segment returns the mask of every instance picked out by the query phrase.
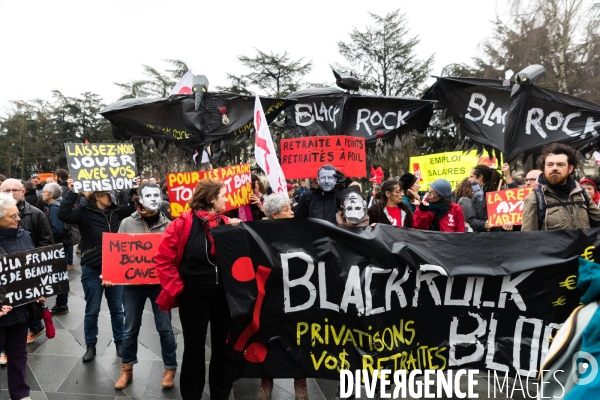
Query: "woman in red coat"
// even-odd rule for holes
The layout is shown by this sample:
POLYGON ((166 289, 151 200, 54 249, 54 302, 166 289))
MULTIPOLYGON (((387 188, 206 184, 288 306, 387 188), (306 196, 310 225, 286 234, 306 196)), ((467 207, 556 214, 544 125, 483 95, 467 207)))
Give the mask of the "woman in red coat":
POLYGON ((465 232, 465 226, 464 215, 461 206, 452 202, 451 198, 452 194, 452 188, 450 183, 444 179, 438 179, 431 184, 430 189, 428 193, 416 209, 413 218, 413 228, 417 229, 447 232, 465 232))
POLYGON ((211 357, 209 369, 209 384, 211 399, 218 400, 228 400, 233 382, 229 378, 230 363, 226 343, 230 319, 230 315, 221 277, 220 267, 214 244, 213 229, 226 224, 236 225, 240 223, 239 219, 230 219, 220 214, 225 208, 226 202, 224 185, 220 182, 204 179, 199 182, 190 201, 191 210, 183 213, 167 227, 155 258, 162 290, 156 301, 162 311, 179 306, 179 314, 182 326, 184 345, 184 351, 181 369, 180 389, 183 400, 201 400, 205 379, 205 341, 209 321, 211 330, 211 357))

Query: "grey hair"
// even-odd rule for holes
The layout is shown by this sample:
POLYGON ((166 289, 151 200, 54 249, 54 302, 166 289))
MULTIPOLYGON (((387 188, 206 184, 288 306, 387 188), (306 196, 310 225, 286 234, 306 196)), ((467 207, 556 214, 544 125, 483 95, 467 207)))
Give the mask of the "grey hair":
POLYGON ((45 191, 52 196, 55 200, 61 197, 62 195, 62 189, 60 185, 56 183, 52 182, 54 183, 49 183, 45 185, 43 190, 45 191))
POLYGON ((265 209, 265 213, 268 219, 273 219, 272 214, 276 215, 280 213, 282 208, 287 205, 291 205, 291 201, 287 194, 273 194, 268 196, 265 201, 263 205, 264 209, 265 209))
POLYGON ((17 203, 11 195, 3 193, 0 193, 0 219, 4 217, 6 215, 6 211, 9 207, 14 206, 16 206, 17 203))

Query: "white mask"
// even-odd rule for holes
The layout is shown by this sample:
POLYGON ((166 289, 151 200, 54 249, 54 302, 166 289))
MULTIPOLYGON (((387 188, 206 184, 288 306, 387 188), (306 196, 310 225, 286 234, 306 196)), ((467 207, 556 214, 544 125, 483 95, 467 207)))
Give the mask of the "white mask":
POLYGON ((365 218, 367 210, 366 207, 366 201, 362 197, 362 196, 355 192, 349 192, 346 196, 343 204, 344 208, 344 217, 350 222, 354 224, 358 224, 365 218))
POLYGON ((151 211, 155 211, 159 208, 162 201, 160 188, 156 187, 145 187, 141 190, 139 202, 146 209, 151 211))

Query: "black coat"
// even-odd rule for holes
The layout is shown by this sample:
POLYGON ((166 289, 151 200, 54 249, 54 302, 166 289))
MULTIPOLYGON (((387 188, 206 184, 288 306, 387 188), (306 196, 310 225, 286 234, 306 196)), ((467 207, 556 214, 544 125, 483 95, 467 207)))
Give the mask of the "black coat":
POLYGON ((336 215, 345 196, 345 190, 336 188, 329 192, 324 192, 320 189, 311 188, 310 191, 301 196, 297 206, 294 211, 295 218, 308 217, 322 219, 337 225, 336 215))
POLYGON ((73 204, 77 201, 78 197, 77 193, 70 191, 65 197, 61 203, 58 213, 58 219, 69 224, 76 224, 79 226, 81 238, 81 265, 91 268, 101 268, 102 262, 102 232, 108 232, 117 233, 121 220, 130 216, 135 210, 134 205, 124 205, 118 206, 114 204, 103 211, 97 207, 90 204, 73 208, 73 204))
POLYGON ((45 203, 40 196, 37 195, 37 192, 34 188, 33 190, 27 191, 24 196, 25 201, 31 205, 39 209, 40 211, 45 212, 45 203))
MULTIPOLYGON (((29 250, 35 248, 30 233, 22 229, 0 228, 0 245, 4 251, 0 251, 0 254, 18 252, 16 251, 29 250)), ((27 320, 27 305, 24 305, 13 308, 7 315, 0 317, 0 327, 5 327, 21 323, 25 323, 27 320)))
POLYGON ((31 234, 31 237, 34 243, 35 247, 41 247, 55 244, 54 242, 50 225, 45 213, 34 207, 27 202, 23 201, 23 205, 19 204, 19 215, 21 219, 20 226, 31 234))
MULTIPOLYGON (((380 204, 377 200, 367 211, 369 218, 369 224, 376 223, 391 224, 380 204)), ((410 228, 412 227, 413 215, 411 211, 405 203, 402 202, 397 205, 400 209, 406 212, 405 218, 403 222, 403 227, 410 228)))

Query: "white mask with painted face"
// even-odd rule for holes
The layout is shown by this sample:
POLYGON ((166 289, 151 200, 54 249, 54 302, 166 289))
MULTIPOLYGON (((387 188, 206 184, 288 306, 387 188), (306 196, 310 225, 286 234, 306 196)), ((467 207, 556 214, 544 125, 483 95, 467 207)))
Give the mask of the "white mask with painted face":
POLYGON ((366 216, 367 211, 366 206, 366 202, 361 195, 355 192, 349 192, 346 196, 344 202, 344 217, 350 222, 354 224, 360 223, 366 216))
POLYGON ((141 190, 139 202, 146 209, 150 211, 156 211, 160 206, 162 200, 161 196, 161 192, 160 188, 156 187, 145 187, 141 190))

